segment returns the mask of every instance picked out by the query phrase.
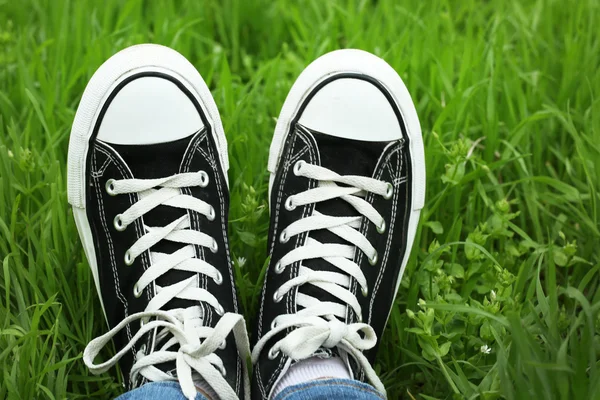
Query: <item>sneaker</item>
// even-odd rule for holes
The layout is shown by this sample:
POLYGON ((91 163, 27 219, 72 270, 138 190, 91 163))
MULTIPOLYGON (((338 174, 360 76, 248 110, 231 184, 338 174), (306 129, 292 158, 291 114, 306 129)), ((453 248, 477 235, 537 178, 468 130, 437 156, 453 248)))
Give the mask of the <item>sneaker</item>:
POLYGON ((68 197, 110 331, 91 341, 84 351, 84 361, 93 373, 102 373, 118 362, 125 387, 130 390, 152 381, 178 380, 186 398, 195 399, 197 387, 222 399, 249 398, 249 381, 246 377, 245 362, 249 349, 244 320, 240 314, 232 270, 227 231, 229 198, 227 177, 228 161, 226 140, 216 106, 206 85, 191 63, 174 50, 155 45, 139 45, 121 51, 103 64, 88 83, 77 111, 70 138, 68 158, 68 197), (118 352, 113 357, 99 364, 93 360, 112 339, 118 352))
POLYGON ((270 173, 269 194, 271 218, 268 243, 270 261, 265 278, 254 337, 252 393, 253 398, 271 399, 278 383, 290 368, 302 360, 341 358, 351 378, 368 382, 384 394, 385 389, 372 367, 377 351, 377 344, 388 319, 414 239, 421 209, 424 203, 425 181, 424 155, 420 126, 414 105, 400 77, 386 62, 371 54, 357 50, 339 50, 319 58, 303 72, 293 86, 282 108, 271 145, 268 168, 270 173))

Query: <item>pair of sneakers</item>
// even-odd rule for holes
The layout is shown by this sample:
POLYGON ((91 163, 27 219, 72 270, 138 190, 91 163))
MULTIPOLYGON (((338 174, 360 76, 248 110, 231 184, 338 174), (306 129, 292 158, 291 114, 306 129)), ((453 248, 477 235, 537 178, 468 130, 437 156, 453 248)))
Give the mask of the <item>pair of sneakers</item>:
POLYGON ((192 64, 174 50, 156 45, 137 45, 115 54, 98 69, 86 87, 73 124, 68 152, 68 197, 110 331, 88 343, 83 359, 94 373, 102 373, 119 362, 125 386, 131 389, 152 381, 178 380, 186 397, 194 398, 198 386, 219 399, 269 399, 279 390, 290 370, 307 363, 342 366, 350 377, 370 383, 381 392, 386 392, 372 365, 414 239, 425 190, 424 155, 420 128, 414 105, 400 77, 387 63, 371 54, 356 50, 339 50, 320 57, 304 70, 293 86, 283 106, 272 141, 268 163, 270 220, 268 243, 269 266, 265 276, 254 332, 252 354, 237 296, 228 237, 228 156, 226 139, 217 108, 207 86, 192 64), (95 365, 94 358, 113 339, 117 352, 111 359, 95 365), (252 356, 253 380, 248 377, 246 360, 252 356))

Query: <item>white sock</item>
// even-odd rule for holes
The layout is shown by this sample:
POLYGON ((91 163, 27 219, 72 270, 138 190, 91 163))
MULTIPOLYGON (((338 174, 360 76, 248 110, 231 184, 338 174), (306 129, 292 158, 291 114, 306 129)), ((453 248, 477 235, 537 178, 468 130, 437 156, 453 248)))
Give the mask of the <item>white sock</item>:
POLYGON ((326 358, 312 357, 305 360, 300 361, 291 366, 289 370, 282 377, 277 384, 273 392, 273 397, 286 388, 295 385, 306 382, 324 378, 352 379, 351 375, 343 360, 339 357, 326 358))

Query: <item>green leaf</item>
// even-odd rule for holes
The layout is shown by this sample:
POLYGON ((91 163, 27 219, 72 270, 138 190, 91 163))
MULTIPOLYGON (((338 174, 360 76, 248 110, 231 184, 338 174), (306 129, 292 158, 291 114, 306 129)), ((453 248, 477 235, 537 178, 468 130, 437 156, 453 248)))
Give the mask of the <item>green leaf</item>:
POLYGON ((448 183, 452 185, 456 185, 460 183, 465 174, 465 168, 466 162, 460 162, 456 164, 448 164, 445 166, 446 170, 444 176, 443 174, 441 178, 443 183, 448 183))
POLYGON ((242 242, 252 247, 256 247, 258 243, 258 240, 255 234, 245 231, 238 231, 238 236, 242 242))
POLYGON ((556 265, 563 267, 567 266, 568 261, 568 257, 562 249, 556 248, 553 251, 553 258, 556 265))
POLYGON ((444 233, 444 229, 442 225, 439 221, 429 221, 425 223, 424 224, 424 225, 430 228, 435 234, 439 235, 444 233))
POLYGON ((438 355, 441 357, 443 357, 447 355, 450 349, 452 343, 449 341, 447 342, 446 342, 440 346, 439 345, 438 355))
POLYGON ((446 264, 446 266, 449 266, 449 275, 460 279, 464 278, 464 273, 465 275, 464 269, 461 264, 454 263, 450 263, 452 264, 446 264))

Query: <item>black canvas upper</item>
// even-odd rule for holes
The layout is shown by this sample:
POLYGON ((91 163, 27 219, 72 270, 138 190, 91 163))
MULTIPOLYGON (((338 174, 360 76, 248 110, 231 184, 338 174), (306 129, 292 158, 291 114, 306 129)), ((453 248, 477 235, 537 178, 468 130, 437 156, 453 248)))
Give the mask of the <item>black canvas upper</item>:
MULTIPOLYGON (((356 175, 365 176, 392 183, 394 189, 392 199, 369 193, 365 199, 382 215, 387 225, 385 232, 379 233, 374 225, 366 217, 362 218, 360 231, 376 249, 379 254, 377 264, 371 265, 365 255, 357 248, 354 260, 361 268, 367 280, 369 292, 365 297, 354 279, 351 288, 362 308, 362 321, 371 325, 380 339, 392 305, 406 247, 411 201, 411 187, 409 183, 411 175, 407 136, 391 142, 370 142, 340 138, 311 130, 293 121, 284 142, 271 191, 271 220, 268 244, 268 252, 271 258, 263 286, 258 317, 253 337, 254 344, 269 331, 273 319, 279 315, 297 312, 296 295, 299 291, 323 301, 340 302, 337 298, 313 285, 304 285, 289 291, 280 302, 275 302, 272 295, 285 282, 297 276, 300 262, 287 267, 278 275, 274 270, 274 265, 291 250, 304 244, 308 235, 322 243, 345 243, 344 239, 326 230, 318 230, 300 234, 283 243, 278 240, 282 230, 298 219, 311 215, 315 208, 314 204, 300 206, 288 211, 284 206, 286 198, 317 186, 317 181, 295 175, 292 170, 298 160, 325 167, 341 175, 356 175)), ((267 350, 286 335, 285 331, 270 340, 255 365, 252 383, 252 398, 267 398, 288 360, 281 352, 272 360, 267 357, 267 350)), ((316 209, 323 214, 334 216, 358 216, 358 212, 350 205, 341 199, 334 199, 316 204, 316 209)), ((310 259, 301 262, 312 270, 340 271, 322 259, 310 259)), ((357 322, 357 317, 348 306, 345 323, 357 322)), ((356 364, 351 360, 355 378, 362 379, 362 373, 356 364)), ((364 352, 372 364, 378 348, 364 352)), ((405 133, 404 124, 397 111, 401 127, 405 133)), ((324 349, 319 353, 326 354, 331 350, 324 349)))
MULTIPOLYGON (((186 138, 166 143, 143 145, 118 145, 105 143, 92 137, 88 153, 87 172, 86 212, 93 236, 103 303, 110 329, 128 315, 143 311, 155 293, 154 283, 146 287, 139 298, 134 297, 133 287, 143 273, 150 265, 150 250, 143 253, 129 266, 125 265, 124 254, 144 233, 143 225, 158 227, 168 225, 186 212, 190 214, 191 229, 202 231, 216 240, 219 250, 215 252, 200 246, 195 246, 196 257, 204 260, 219 270, 223 277, 223 282, 219 284, 204 275, 183 271, 171 270, 154 281, 162 287, 171 285, 195 275, 199 277, 199 287, 206 289, 215 296, 225 311, 239 313, 239 308, 232 270, 227 231, 229 200, 228 188, 211 128, 197 102, 193 100, 206 126, 186 138), (192 172, 205 171, 210 181, 205 188, 195 187, 183 188, 182 192, 198 198, 211 205, 215 211, 215 218, 211 221, 205 216, 190 210, 184 210, 162 205, 157 207, 136 220, 123 231, 118 231, 112 223, 116 215, 125 211, 138 200, 136 194, 110 196, 105 189, 108 179, 147 179, 168 177, 178 173, 192 172)), ((238 394, 243 397, 243 367, 232 335, 228 335, 226 348, 217 350, 217 355, 222 359, 227 371, 225 378, 238 394)), ((131 388, 143 382, 129 382, 129 372, 134 361, 134 355, 145 344, 147 354, 161 343, 154 343, 157 335, 156 331, 139 343, 119 361, 126 385, 131 388)), ((196 305, 202 306, 204 326, 215 326, 220 317, 211 306, 190 300, 174 299, 160 309, 185 308, 196 305)), ((139 328, 139 324, 133 323, 114 337, 116 349, 124 347, 139 328)), ((171 253, 181 248, 183 244, 162 240, 152 247, 151 251, 171 253)), ((156 366, 172 374, 175 369, 174 362, 156 366)))

